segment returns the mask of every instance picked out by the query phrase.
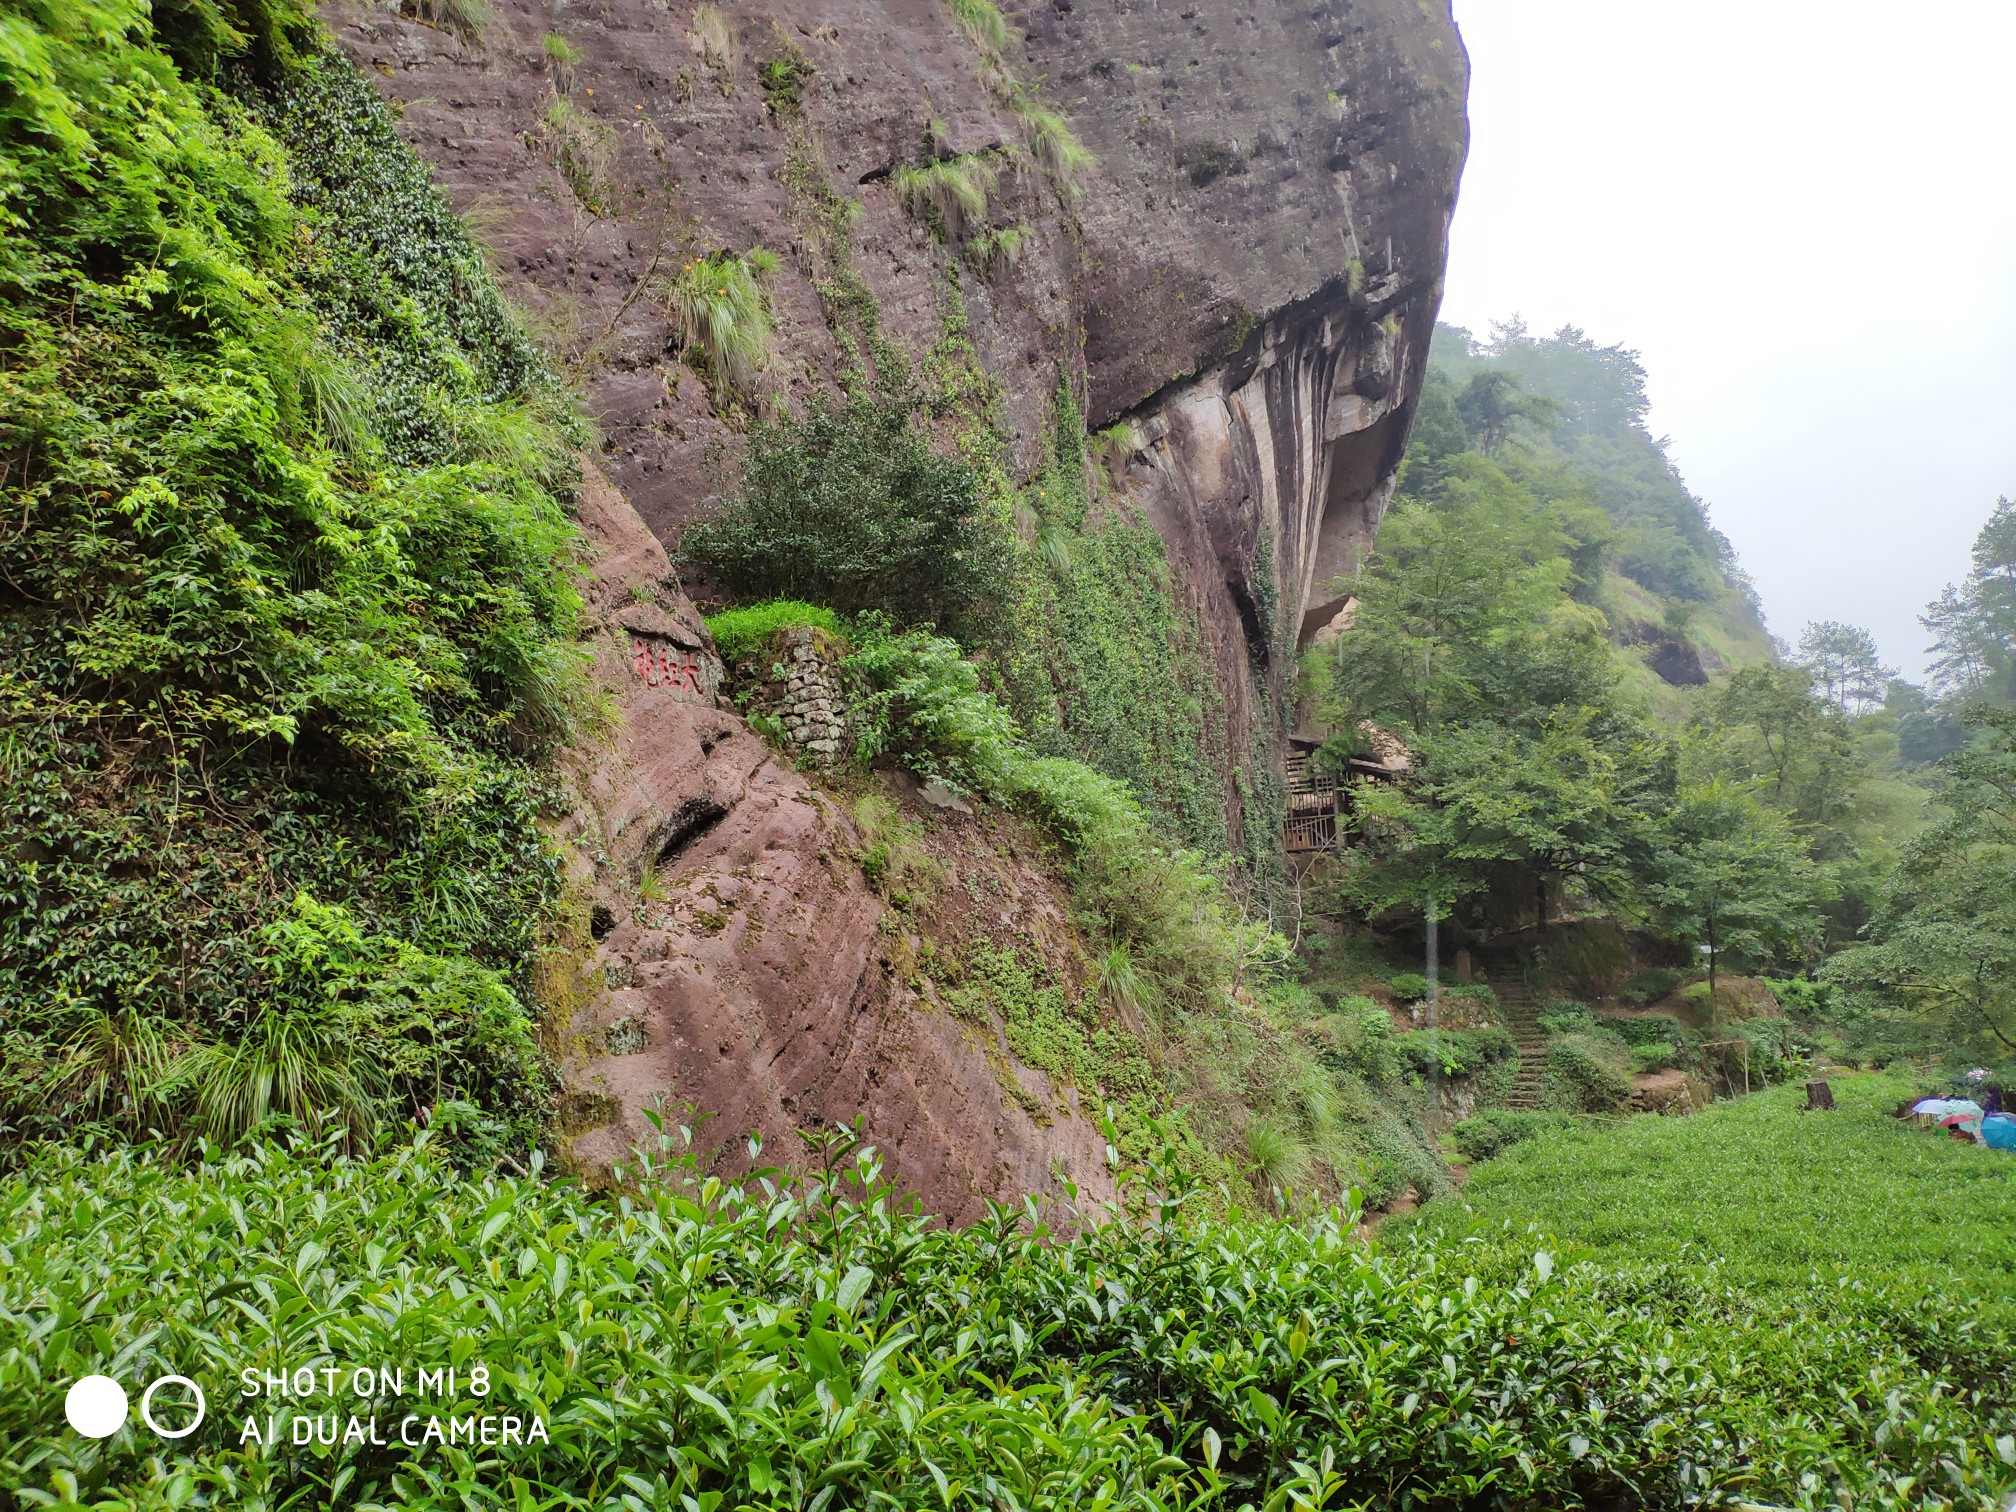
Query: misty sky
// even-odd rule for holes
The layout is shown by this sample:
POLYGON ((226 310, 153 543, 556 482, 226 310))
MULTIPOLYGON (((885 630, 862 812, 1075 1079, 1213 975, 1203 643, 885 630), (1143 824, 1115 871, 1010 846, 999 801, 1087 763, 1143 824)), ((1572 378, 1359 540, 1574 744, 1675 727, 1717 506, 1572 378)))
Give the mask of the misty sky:
POLYGON ((1965 574, 1972 538, 1998 496, 2016 488, 2016 0, 1944 0, 1923 7, 1852 0, 1454 0, 1472 62, 1472 148, 1456 219, 1444 318, 1485 335, 1492 319, 1519 313, 1538 332, 1574 322, 1596 339, 1639 349, 1650 377, 1651 423, 1758 583, 1772 631, 1789 642, 1809 619, 1846 619, 1874 630, 1887 660, 1917 674, 1926 637, 1915 617, 1944 584, 1965 574))

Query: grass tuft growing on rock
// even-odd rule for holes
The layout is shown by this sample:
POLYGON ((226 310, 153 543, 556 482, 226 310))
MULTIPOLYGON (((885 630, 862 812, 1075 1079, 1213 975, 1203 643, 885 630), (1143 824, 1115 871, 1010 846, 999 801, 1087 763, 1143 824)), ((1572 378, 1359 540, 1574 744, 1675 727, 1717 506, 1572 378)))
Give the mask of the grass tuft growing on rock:
POLYGON ((657 294, 674 321, 681 340, 702 355, 708 370, 732 391, 748 396, 769 358, 773 326, 768 304, 760 280, 781 266, 775 253, 758 247, 742 255, 724 252, 693 259, 674 275, 659 282, 657 294))
POLYGON ((925 220, 942 239, 956 242, 984 221, 989 199, 997 183, 998 169, 982 154, 967 154, 918 166, 899 167, 892 176, 891 185, 905 207, 925 220))

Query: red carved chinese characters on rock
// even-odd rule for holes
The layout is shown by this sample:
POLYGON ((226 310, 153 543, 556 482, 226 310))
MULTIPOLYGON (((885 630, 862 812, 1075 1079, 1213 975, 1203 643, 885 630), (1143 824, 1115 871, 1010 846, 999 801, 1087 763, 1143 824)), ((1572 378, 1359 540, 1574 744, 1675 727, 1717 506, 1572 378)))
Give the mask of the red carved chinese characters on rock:
POLYGON ((633 672, 650 687, 685 688, 697 694, 704 692, 701 680, 701 667, 691 652, 685 653, 682 661, 678 652, 671 646, 661 643, 655 644, 640 638, 633 638, 633 672))

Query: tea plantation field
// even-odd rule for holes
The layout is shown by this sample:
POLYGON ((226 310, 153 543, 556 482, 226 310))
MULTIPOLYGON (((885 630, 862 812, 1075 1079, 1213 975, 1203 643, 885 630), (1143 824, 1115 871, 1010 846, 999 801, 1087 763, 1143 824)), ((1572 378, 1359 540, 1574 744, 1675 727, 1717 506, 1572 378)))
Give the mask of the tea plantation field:
MULTIPOLYGON (((830 1170, 730 1185, 703 1176, 676 1144, 609 1196, 541 1177, 465 1173, 412 1133, 357 1159, 306 1143, 233 1153, 51 1150, 0 1181, 0 1486, 17 1506, 429 1509, 1010 1509, 1676 1509, 1753 1502, 1805 1509, 1976 1509, 2016 1490, 2016 1346, 1992 1230, 2011 1233, 2006 1188, 1972 1177, 1968 1154, 1877 1121, 1877 1087, 1852 1089, 1833 1124, 1871 1154, 1825 1162, 1825 1137, 1770 1097, 1681 1124, 1644 1123, 1526 1149, 1473 1183, 1479 1218, 1451 1206, 1389 1243, 1353 1239, 1353 1210, 1281 1218, 1210 1215, 1171 1166, 1131 1188, 1131 1208, 1058 1233, 1022 1207, 959 1231, 904 1212, 863 1151, 830 1170), (114 1376, 132 1398, 169 1373, 201 1385, 209 1412, 187 1436, 167 1440, 132 1420, 100 1440, 65 1426, 66 1391, 93 1372, 114 1376), (1911 1240, 1918 1201, 1939 1203, 1961 1238, 1911 1240), (1538 1216, 1566 1243, 1526 1230, 1538 1216)), ((189 1425, 193 1399, 179 1384, 155 1405, 170 1430, 189 1425)))
POLYGON ((1919 1087, 1896 1077, 1858 1074, 1833 1081, 1837 1111, 1802 1114, 1803 1090, 1788 1086, 1720 1103, 1691 1118, 1647 1118, 1545 1133, 1474 1169, 1461 1197, 1382 1231, 1388 1244, 1441 1244, 1463 1234, 1530 1226, 1562 1246, 1564 1256, 1607 1263, 1669 1262, 1756 1292, 1790 1300, 1854 1287, 1904 1290, 1978 1309, 1984 1317, 2016 1318, 2016 1157, 1961 1143, 1885 1115, 1919 1087))

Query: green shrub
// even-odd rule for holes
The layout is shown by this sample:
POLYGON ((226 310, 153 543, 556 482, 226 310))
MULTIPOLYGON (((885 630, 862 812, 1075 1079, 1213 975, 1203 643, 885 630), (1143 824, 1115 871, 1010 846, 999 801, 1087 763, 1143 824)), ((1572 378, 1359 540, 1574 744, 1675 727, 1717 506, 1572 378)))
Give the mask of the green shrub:
POLYGON ((907 394, 856 388, 838 407, 817 399, 805 418, 758 422, 750 431, 741 490, 714 515, 687 527, 681 553, 724 587, 747 598, 791 598, 830 606, 844 615, 883 609, 905 624, 931 624, 966 637, 978 632, 986 607, 1000 602, 1008 552, 1005 525, 990 512, 974 465, 934 451, 907 394))
POLYGON ((1176 168, 1188 175, 1194 187, 1202 188, 1224 176, 1246 173, 1246 159, 1230 146, 1207 139, 1186 140, 1177 147, 1175 155, 1176 168))
MULTIPOLYGON (((1681 1505, 1730 1499, 1821 1506, 1992 1505, 2012 1479, 1996 1440, 2012 1430, 2008 1330, 1965 1296, 1909 1298, 1880 1274, 1820 1288, 1779 1271, 1777 1292, 1738 1292, 1692 1252, 1655 1269, 1623 1253, 1576 1261, 1517 1229, 1367 1248, 1351 1238, 1352 1210, 1287 1221, 1209 1216, 1178 1153, 1149 1149, 1159 1180, 1129 1185, 1135 1217, 1098 1213, 1053 1232, 1010 1205, 963 1229, 905 1210, 870 1154, 837 1152, 771 1187, 706 1178, 671 1135, 613 1196, 531 1178, 463 1178, 435 1145, 393 1144, 354 1162, 305 1144, 183 1163, 125 1153, 54 1156, 0 1190, 0 1477, 21 1500, 244 1505, 249 1481, 276 1506, 603 1505, 613 1484, 645 1506, 763 1507, 819 1482, 831 1507, 1100 1504, 1117 1512, 1233 1504, 1463 1506, 1489 1486, 1530 1505, 1681 1505), (132 1429, 97 1443, 64 1429, 64 1385, 93 1371, 141 1382, 174 1371, 204 1386, 213 1415, 195 1434, 169 1442, 132 1429), (226 1412, 246 1363, 275 1368, 274 1315, 309 1320, 317 1358, 404 1366, 406 1395, 273 1397, 226 1412), (548 1442, 403 1446, 395 1429, 404 1414, 537 1416, 548 1442), (292 1448, 293 1420, 330 1412, 377 1418, 387 1442, 292 1448), (461 1365, 456 1392, 427 1403, 413 1396, 413 1372, 461 1365), (248 1454, 237 1425, 255 1407, 277 1419, 278 1445, 248 1454), (1236 1299, 1241 1327, 1199 1327, 1236 1299), (467 1390, 479 1362, 489 1391, 467 1390)), ((1898 1225, 1891 1207, 1844 1241, 1858 1253, 1969 1225, 1898 1225)), ((1521 1145, 1473 1177, 1488 1194, 1564 1143, 1570 1134, 1521 1145)), ((1645 1199, 1635 1171, 1626 1217, 1672 1254, 1671 1210, 1645 1199)), ((1885 1127, 1933 1156, 1979 1156, 1885 1127)), ((2007 1228, 1931 1239, 1986 1248, 2007 1228)), ((1555 1174, 1562 1201, 1587 1191, 1555 1174)))
POLYGON ((868 763, 887 753, 920 775, 941 777, 999 802, 1013 797, 1020 761, 1013 724, 1003 706, 982 687, 978 669, 962 656, 956 641, 922 630, 894 631, 869 619, 857 633, 863 645, 844 665, 867 691, 853 706, 858 758, 868 763))
POLYGON ((1623 999, 1638 1006, 1657 1000, 1685 982, 1687 972, 1667 967, 1654 967, 1634 975, 1620 993, 1623 999))
POLYGON ((1440 990, 1443 999, 1460 1003, 1474 1003, 1494 1011, 1499 1007, 1497 995, 1492 987, 1483 983, 1462 984, 1444 985, 1440 990))
POLYGON ((1555 1000, 1547 1003, 1538 1018, 1538 1025, 1545 1035, 1554 1036, 1587 1033, 1595 1027, 1596 1018, 1592 1010, 1584 1004, 1567 1000, 1555 1000))
POLYGON ((1130 975, 1152 999, 1188 1008, 1220 1008, 1235 979, 1258 991, 1290 951, 1264 924, 1236 925, 1229 916, 1222 880, 1199 853, 1168 848, 1158 840, 1126 786, 1074 760, 1030 755, 1003 706, 982 687, 978 670, 951 640, 920 630, 898 631, 870 616, 853 627, 862 647, 846 664, 869 691, 857 714, 863 760, 890 755, 919 774, 941 776, 1021 812, 1054 834, 1067 850, 1067 874, 1084 921, 1105 954, 1124 947, 1130 975))
POLYGON ((1571 1126, 1573 1120, 1564 1114, 1530 1110, 1489 1109, 1458 1122, 1449 1129, 1448 1136, 1464 1159, 1473 1162, 1488 1160, 1514 1145, 1547 1131, 1571 1126))
POLYGON ((1806 1019, 1816 1020, 1828 1018, 1837 1005, 1840 995, 1832 985, 1796 977, 1767 979, 1765 983, 1783 1010, 1806 1019))
POLYGON ((1630 1045, 1663 1044, 1678 1046, 1688 1042, 1691 1033, 1676 1018, 1664 1014, 1632 1015, 1606 1014, 1595 1017, 1594 1022, 1604 1030, 1614 1034, 1630 1045))
POLYGON ((1350 995, 1339 999, 1335 1012, 1311 1025, 1308 1036, 1326 1065, 1338 1071, 1356 1075, 1373 1087, 1383 1087, 1398 1077, 1400 1064, 1391 1046, 1396 1034, 1388 1012, 1369 997, 1350 995))
POLYGON ((1648 1074, 1666 1071, 1676 1066, 1679 1059, 1679 1050, 1674 1044, 1663 1042, 1635 1043, 1631 1048, 1631 1067, 1634 1074, 1648 1074))
POLYGON ((1517 1044, 1507 1031, 1494 1027, 1458 1031, 1427 1029, 1400 1034, 1391 1043, 1402 1064, 1414 1077, 1428 1079, 1476 1077, 1497 1064, 1518 1059, 1517 1044))
POLYGON ((780 266, 776 253, 758 247, 740 255, 724 252, 696 258, 656 286, 657 295, 671 316, 682 343, 704 354, 706 370, 730 389, 746 395, 752 392, 758 373, 768 363, 773 321, 759 281, 780 266))
POLYGON ((1728 1023, 1715 1031, 1723 1076, 1728 1084, 1740 1087, 1745 1079, 1747 1047, 1747 1079, 1752 1088, 1796 1078, 1810 1065, 1811 1039, 1796 1024, 1782 1018, 1757 1018, 1728 1023))
POLYGON ((755 657, 778 630, 790 627, 818 627, 840 637, 844 632, 838 615, 823 606, 792 599, 774 599, 752 605, 725 610, 707 617, 706 625, 720 655, 731 664, 755 657))
POLYGON ((1565 1112, 1604 1114, 1621 1112, 1631 1103, 1630 1050, 1612 1037, 1591 1033, 1566 1033, 1550 1039, 1542 1094, 1548 1107, 1565 1112))
POLYGON ((1430 987, 1425 976, 1409 971, 1396 973, 1388 981, 1389 988, 1396 1000, 1403 1003, 1412 1003, 1426 999, 1430 987))
POLYGON ((794 114, 802 108, 802 89, 817 73, 808 59, 798 48, 793 47, 762 65, 757 76, 767 102, 780 113, 794 114))

